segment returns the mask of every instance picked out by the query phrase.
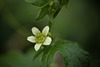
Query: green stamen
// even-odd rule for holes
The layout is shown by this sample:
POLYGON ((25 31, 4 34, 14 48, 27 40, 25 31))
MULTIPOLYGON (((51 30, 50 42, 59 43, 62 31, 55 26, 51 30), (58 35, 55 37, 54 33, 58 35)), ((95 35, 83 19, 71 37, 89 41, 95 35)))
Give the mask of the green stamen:
POLYGON ((38 34, 36 37, 36 43, 43 43, 44 42, 46 37, 41 33, 42 34, 38 34))

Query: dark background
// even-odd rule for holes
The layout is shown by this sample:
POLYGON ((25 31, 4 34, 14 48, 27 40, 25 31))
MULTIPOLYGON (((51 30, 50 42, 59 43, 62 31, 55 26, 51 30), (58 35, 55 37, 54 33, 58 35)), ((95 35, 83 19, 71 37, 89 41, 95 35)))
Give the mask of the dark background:
MULTIPOLYGON (((33 63, 32 59, 34 55, 35 52, 33 48, 31 43, 30 43, 26 40, 29 35, 32 35, 31 30, 31 28, 35 26, 42 30, 42 28, 46 25, 47 25, 48 20, 47 17, 38 22, 34 22, 37 12, 33 12, 38 8, 34 6, 25 2, 24 0, 0 0, 0 67, 31 67, 35 66, 36 67, 40 67, 40 63, 38 59, 33 63)), ((53 25, 53 32, 51 32, 55 35, 56 39, 62 39, 74 41, 78 42, 82 46, 84 50, 88 51, 90 54, 90 67, 100 67, 100 2, 97 0, 69 0, 69 5, 67 9, 64 6, 58 15, 55 20, 55 22, 53 25)))

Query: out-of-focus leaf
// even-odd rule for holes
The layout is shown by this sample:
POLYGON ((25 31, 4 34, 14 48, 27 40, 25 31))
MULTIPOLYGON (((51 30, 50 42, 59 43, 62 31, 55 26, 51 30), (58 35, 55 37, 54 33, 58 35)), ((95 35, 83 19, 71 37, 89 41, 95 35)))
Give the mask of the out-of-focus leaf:
POLYGON ((22 53, 18 51, 14 51, 8 52, 8 53, 4 55, 0 55, 0 67, 40 67, 40 60, 39 62, 40 55, 33 63, 33 60, 32 60, 35 53, 32 49, 30 50, 25 54, 22 53))
POLYGON ((89 67, 88 60, 88 53, 82 49, 78 46, 78 43, 69 41, 57 41, 54 46, 53 45, 47 54, 46 52, 48 51, 44 51, 44 55, 42 56, 45 58, 42 58, 42 66, 45 67, 49 67, 49 66, 53 61, 54 56, 56 52, 60 52, 61 53, 63 57, 65 62, 65 66, 68 67, 89 67))

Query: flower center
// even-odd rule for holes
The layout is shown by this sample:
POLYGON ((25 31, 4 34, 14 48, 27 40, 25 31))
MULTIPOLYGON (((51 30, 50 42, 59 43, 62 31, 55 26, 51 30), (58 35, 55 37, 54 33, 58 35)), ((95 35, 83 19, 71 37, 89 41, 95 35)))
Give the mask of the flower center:
POLYGON ((43 43, 45 41, 46 37, 41 33, 37 35, 36 38, 36 43, 43 43))

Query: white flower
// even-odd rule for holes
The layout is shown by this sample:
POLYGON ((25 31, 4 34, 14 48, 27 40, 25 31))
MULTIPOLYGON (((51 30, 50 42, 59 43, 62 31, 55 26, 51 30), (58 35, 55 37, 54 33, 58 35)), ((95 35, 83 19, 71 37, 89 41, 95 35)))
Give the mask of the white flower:
POLYGON ((37 52, 40 48, 42 44, 43 45, 50 45, 52 41, 51 37, 47 36, 49 32, 49 26, 44 26, 46 27, 42 30, 42 34, 38 29, 39 28, 33 27, 32 29, 32 33, 36 36, 30 36, 26 39, 29 41, 33 43, 36 43, 34 47, 37 52))

